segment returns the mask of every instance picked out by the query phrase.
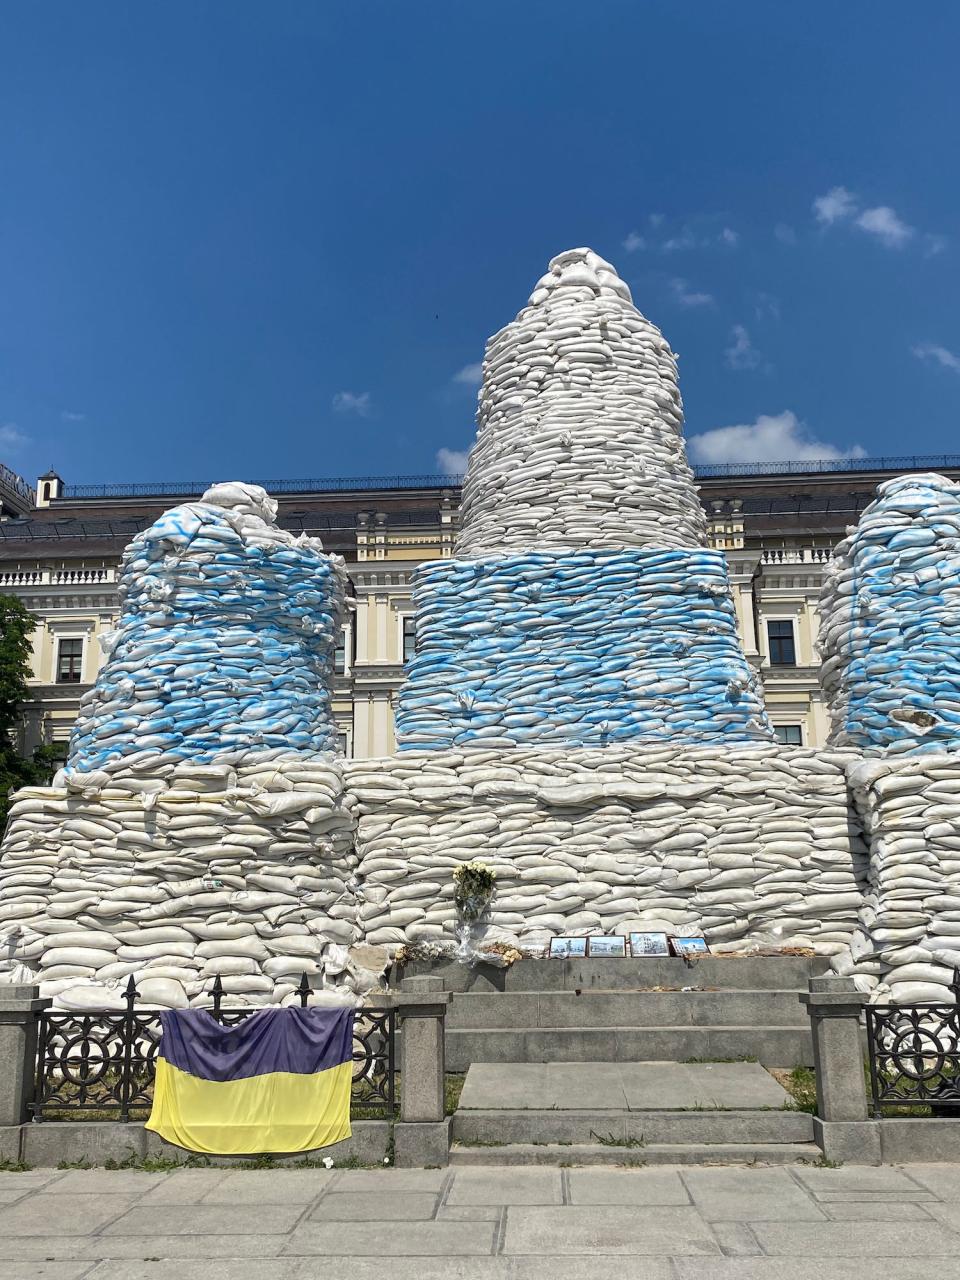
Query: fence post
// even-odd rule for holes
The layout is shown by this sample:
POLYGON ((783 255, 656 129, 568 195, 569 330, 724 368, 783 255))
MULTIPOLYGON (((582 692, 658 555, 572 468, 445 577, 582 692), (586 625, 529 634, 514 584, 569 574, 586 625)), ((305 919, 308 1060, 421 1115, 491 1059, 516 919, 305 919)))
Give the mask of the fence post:
POLYGON ((443 990, 443 979, 435 977, 404 979, 401 991, 392 997, 400 1022, 400 1054, 401 1096, 400 1119, 394 1130, 396 1165, 409 1167, 444 1166, 449 1162, 450 1120, 445 1115, 445 1063, 444 1036, 446 1011, 451 996, 443 990))
MULTIPOLYGON (((18 1126, 30 1119, 29 1107, 34 1098, 37 1068, 38 1013, 51 1005, 50 999, 39 999, 39 986, 0 986, 0 1127, 18 1126)), ((0 1154, 6 1155, 4 1142, 0 1154)))
POLYGON ((827 976, 809 979, 809 991, 798 996, 810 1015, 816 1082, 818 1115, 814 1120, 815 1137, 827 1159, 870 1164, 880 1164, 880 1135, 877 1123, 869 1120, 864 1072, 864 1056, 860 1028, 861 1012, 869 997, 858 990, 852 977, 827 976))

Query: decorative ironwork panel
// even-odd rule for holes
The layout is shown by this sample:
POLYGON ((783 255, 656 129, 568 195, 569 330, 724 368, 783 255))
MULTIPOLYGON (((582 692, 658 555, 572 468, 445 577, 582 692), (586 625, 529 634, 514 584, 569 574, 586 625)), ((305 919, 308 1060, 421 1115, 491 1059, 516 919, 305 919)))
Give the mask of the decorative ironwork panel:
MULTIPOLYGON (((105 1119, 137 1120, 151 1107, 161 1029, 160 1010, 136 1010, 139 994, 131 977, 124 995, 125 1011, 92 1011, 83 1013, 44 1011, 39 1017, 36 1086, 33 1110, 36 1121, 67 1112, 102 1113, 105 1119)), ((353 1051, 352 1109, 392 1116, 396 1106, 395 1010, 382 1007, 360 1007, 356 1012, 353 1051)), ((213 983, 211 1012, 225 1026, 235 1025, 260 1009, 251 1007, 222 1007, 223 991, 219 978, 213 983)), ((301 1007, 308 1005, 311 989, 305 974, 297 991, 301 1007)))
MULTIPOLYGON (((942 1110, 960 1111, 960 1003, 947 1004, 931 1003, 911 1005, 873 1005, 866 1008, 872 1105, 874 1116, 881 1117, 884 1108, 932 1107, 935 1113, 942 1110)), ((960 970, 954 970, 954 996, 960 1001, 960 970)))

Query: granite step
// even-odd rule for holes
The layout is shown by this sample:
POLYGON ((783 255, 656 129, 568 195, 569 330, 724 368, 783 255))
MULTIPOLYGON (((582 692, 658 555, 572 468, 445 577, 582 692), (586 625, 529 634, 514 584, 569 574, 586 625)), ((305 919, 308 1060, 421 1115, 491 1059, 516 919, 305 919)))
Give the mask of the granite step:
POLYGON ((650 1165, 780 1165, 797 1163, 814 1164, 822 1158, 819 1147, 814 1143, 799 1142, 775 1144, 725 1143, 652 1144, 640 1146, 618 1146, 602 1144, 541 1145, 516 1143, 492 1146, 467 1146, 454 1142, 450 1147, 449 1164, 455 1167, 494 1165, 545 1165, 568 1166, 593 1165, 639 1166, 650 1165))
POLYGON ((677 990, 685 986, 700 986, 726 990, 807 990, 808 979, 829 971, 829 961, 823 957, 770 955, 726 957, 708 955, 692 960, 670 957, 571 959, 522 959, 506 969, 483 963, 471 967, 447 960, 409 962, 394 973, 392 981, 397 984, 405 978, 427 976, 442 978, 444 990, 455 992, 475 991, 536 992, 588 990, 648 990, 658 986, 677 990))
POLYGON ((807 1143, 814 1141, 813 1118, 809 1113, 792 1110, 702 1110, 650 1111, 562 1110, 458 1110, 453 1118, 452 1131, 454 1141, 466 1146, 507 1145, 596 1145, 604 1147, 674 1145, 759 1145, 807 1143))
POLYGON ((756 1061, 768 1067, 813 1066, 812 1037, 808 1026, 786 1025, 763 1026, 750 1023, 737 1025, 684 1026, 666 1025, 641 1027, 607 1026, 576 1026, 517 1029, 447 1029, 445 1040, 448 1072, 465 1072, 472 1063, 619 1062, 673 1061, 756 1061))
POLYGON ((526 992, 469 992, 452 994, 445 1024, 449 1030, 491 1029, 496 1030, 581 1027, 736 1026, 744 1025, 794 1027, 808 1027, 810 1019, 795 990, 761 989, 754 990, 698 989, 671 991, 644 991, 602 990, 526 992))

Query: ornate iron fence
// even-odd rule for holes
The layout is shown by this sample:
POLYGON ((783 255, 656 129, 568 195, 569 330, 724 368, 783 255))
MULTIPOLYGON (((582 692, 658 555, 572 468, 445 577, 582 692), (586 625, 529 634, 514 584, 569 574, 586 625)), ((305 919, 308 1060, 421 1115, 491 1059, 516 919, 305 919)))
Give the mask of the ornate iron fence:
MULTIPOLYGON (((138 1117, 151 1106, 161 1027, 159 1010, 137 1010, 138 991, 132 976, 124 992, 124 1010, 79 1012, 43 1011, 39 1017, 36 1085, 32 1116, 37 1122, 67 1113, 92 1113, 125 1122, 138 1117)), ((392 1118, 396 1108, 396 1013, 392 1007, 363 1006, 357 1009, 354 1032, 352 1110, 392 1118)), ((225 1025, 234 1025, 259 1009, 223 1006, 224 993, 219 977, 212 986, 210 1013, 225 1025)), ((305 973, 297 991, 301 1007, 306 1007, 311 990, 305 973)))
POLYGON ((921 1003, 913 1005, 867 1005, 866 1011, 871 1097, 874 1117, 880 1118, 885 1108, 910 1108, 929 1105, 935 1114, 960 1112, 960 969, 954 969, 953 985, 954 1003, 921 1003))

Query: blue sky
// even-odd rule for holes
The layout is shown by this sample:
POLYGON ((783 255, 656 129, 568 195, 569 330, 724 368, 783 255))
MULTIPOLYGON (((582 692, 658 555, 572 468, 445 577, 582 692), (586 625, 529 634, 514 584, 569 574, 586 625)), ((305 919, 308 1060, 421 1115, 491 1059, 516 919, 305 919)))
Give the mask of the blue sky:
POLYGON ((72 482, 207 478, 275 478, 431 472, 469 446, 483 341, 516 314, 551 255, 585 243, 618 265, 638 304, 680 352, 688 434, 703 459, 959 450, 960 354, 956 50, 960 42, 960 8, 933 2, 913 14, 887 1, 804 4, 534 0, 167 1, 152 4, 55 2, 4 7, 0 59, 0 459, 32 478, 51 463, 72 482))

